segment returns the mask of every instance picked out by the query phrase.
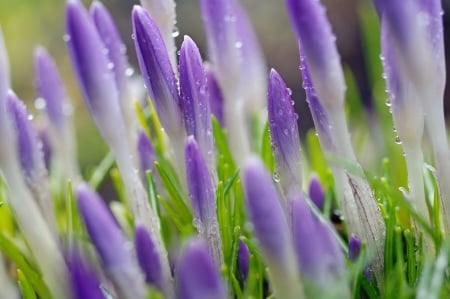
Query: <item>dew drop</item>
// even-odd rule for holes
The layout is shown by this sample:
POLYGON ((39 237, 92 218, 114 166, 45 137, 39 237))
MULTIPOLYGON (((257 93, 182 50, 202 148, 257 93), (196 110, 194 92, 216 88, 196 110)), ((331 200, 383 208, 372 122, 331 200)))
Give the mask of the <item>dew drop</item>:
POLYGON ((280 177, 278 172, 274 172, 272 177, 273 179, 276 183, 280 182, 280 177))
POLYGON ((172 34, 171 34, 173 38, 175 38, 179 36, 180 34, 180 33, 179 29, 175 26, 173 29, 172 34))
POLYGON ((114 63, 110 62, 107 64, 107 68, 110 70, 114 69, 114 63))
POLYGON ((63 41, 68 42, 70 41, 71 37, 69 34, 64 34, 63 37, 63 41))
POLYGON ((134 74, 134 69, 131 67, 127 67, 129 68, 126 68, 125 72, 125 76, 130 77, 134 74))
POLYGON ((28 120, 32 121, 34 118, 35 117, 31 114, 28 115, 28 120))
POLYGON ((35 99, 34 103, 34 107, 38 110, 42 110, 46 108, 46 102, 44 98, 40 97, 39 97, 35 99))
POLYGON ((402 143, 400 138, 397 134, 395 140, 396 145, 397 144, 401 144, 402 143))
POLYGON ((239 49, 242 48, 243 44, 242 42, 238 41, 236 42, 235 42, 234 46, 235 44, 235 48, 239 49))
POLYGON ((287 91, 290 96, 292 95, 292 90, 289 88, 287 88, 287 91))

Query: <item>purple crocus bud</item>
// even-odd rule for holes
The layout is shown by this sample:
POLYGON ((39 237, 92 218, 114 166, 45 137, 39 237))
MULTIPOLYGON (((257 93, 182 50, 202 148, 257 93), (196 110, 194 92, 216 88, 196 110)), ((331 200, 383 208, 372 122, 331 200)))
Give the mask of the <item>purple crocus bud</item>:
POLYGON ((191 135, 186 142, 185 151, 187 184, 190 198, 195 217, 194 222, 199 234, 207 240, 209 247, 217 265, 221 265, 223 259, 220 234, 216 212, 216 198, 214 189, 212 183, 212 179, 205 160, 199 147, 195 139, 191 135))
POLYGON ((186 246, 178 262, 176 269, 176 289, 178 299, 208 299, 212 298, 223 299, 228 298, 226 288, 220 276, 219 271, 210 254, 206 242, 201 239, 191 239, 186 246))
POLYGON ((182 120, 179 105, 180 103, 177 86, 177 81, 168 55, 167 50, 156 23, 147 11, 139 6, 134 6, 132 13, 134 41, 139 64, 147 89, 156 109, 159 118, 164 128, 171 139, 176 136, 180 136, 182 129, 182 120))
POLYGON ((23 175, 26 183, 38 204, 41 212, 44 216, 50 229, 55 236, 57 235, 56 221, 54 214, 52 198, 50 192, 47 171, 41 146, 38 137, 37 132, 31 121, 31 117, 22 101, 10 90, 7 99, 7 105, 10 113, 13 126, 15 130, 17 143, 16 147, 23 175))
POLYGON ((225 124, 228 130, 230 147, 238 164, 242 163, 251 150, 249 142, 252 129, 247 120, 259 115, 266 106, 265 98, 267 82, 265 64, 253 30, 247 17, 237 1, 233 0, 202 0, 201 3, 203 19, 206 31, 209 56, 224 97, 225 124))
POLYGON ((243 170, 243 183, 249 217, 253 227, 253 231, 256 238, 259 242, 261 250, 261 254, 269 270, 269 279, 271 282, 274 293, 277 298, 298 298, 303 291, 295 261, 296 260, 290 232, 285 213, 281 201, 273 184, 272 179, 259 158, 253 157, 246 160, 243 170))
POLYGON ((238 269, 241 276, 242 281, 246 281, 248 275, 249 267, 250 252, 248 246, 241 240, 239 240, 238 256, 237 260, 238 264, 238 269))
POLYGON ((83 299, 87 298, 94 299, 104 299, 104 297, 100 287, 100 282, 97 276, 93 270, 89 267, 86 264, 81 257, 77 253, 72 253, 68 259, 69 274, 72 288, 73 299, 83 299))
POLYGON ((76 193, 78 201, 78 207, 79 211, 91 240, 95 248, 101 259, 107 274, 115 285, 120 298, 145 298, 146 291, 143 278, 139 272, 138 266, 132 252, 132 246, 118 226, 104 202, 87 184, 83 183, 77 187, 76 193))
POLYGON ((144 175, 147 170, 151 170, 154 172, 155 169, 154 164, 155 160, 156 162, 156 154, 153 146, 150 139, 149 138, 145 132, 141 131, 140 130, 138 134, 137 147, 137 151, 139 156, 140 162, 141 170, 144 175))
POLYGON ((143 226, 137 226, 135 230, 135 243, 138 262, 141 269, 145 275, 145 279, 148 284, 152 284, 160 290, 162 290, 162 273, 159 254, 155 244, 146 228, 143 226))
POLYGON ((318 179, 314 177, 314 178, 311 179, 309 187, 309 196, 311 200, 320 211, 324 208, 325 198, 325 193, 323 188, 321 184, 318 179))
POLYGON ((204 69, 205 67, 205 73, 207 80, 207 86, 209 98, 209 103, 211 112, 215 117, 221 126, 224 126, 224 101, 222 92, 220 88, 213 70, 212 69, 210 64, 205 64, 204 69))
POLYGON ((298 128, 297 122, 298 116, 295 112, 289 90, 280 75, 273 69, 270 71, 268 94, 268 112, 270 133, 277 171, 280 178, 281 185, 285 194, 298 194, 301 190, 302 179, 301 174, 301 152, 298 128))
POLYGON ((176 12, 175 7, 176 5, 174 0, 140 0, 141 4, 145 9, 149 11, 156 23, 160 31, 165 44, 167 48, 170 59, 173 66, 176 66, 176 49, 175 42, 174 38, 178 36, 179 32, 175 26, 176 24, 176 12))
POLYGON ((199 146, 207 162, 209 168, 211 172, 215 170, 214 147, 211 120, 211 115, 208 96, 206 76, 204 71, 201 57, 198 49, 191 37, 185 36, 180 52, 180 79, 181 109, 184 119, 186 131, 188 136, 193 135, 199 146))
POLYGON ((362 243, 358 236, 351 234, 350 238, 349 239, 349 252, 348 250, 349 259, 354 262, 358 259, 360 254, 362 243))
POLYGON ((68 103, 66 91, 60 76, 55 63, 52 58, 43 47, 36 47, 34 54, 35 80, 38 97, 44 100, 46 113, 55 130, 64 132, 66 125, 66 115, 70 104, 68 103))
POLYGON ((311 75, 311 79, 316 91, 321 104, 329 109, 333 107, 341 107, 345 99, 345 91, 346 87, 342 68, 340 64, 340 59, 335 42, 335 37, 332 32, 331 27, 327 19, 325 9, 318 0, 286 0, 289 15, 299 42, 300 51, 305 58, 311 75))
POLYGON ((84 98, 92 118, 100 132, 109 144, 123 143, 123 139, 126 135, 125 129, 119 102, 119 96, 118 89, 108 53, 93 22, 88 13, 78 0, 68 0, 66 7, 66 25, 67 41, 69 52, 76 75, 84 98))
POLYGON ((110 60, 109 67, 113 70, 115 78, 116 84, 118 88, 122 113, 127 126, 127 130, 132 130, 133 114, 128 83, 127 71, 129 68, 128 60, 126 54, 126 48, 122 40, 112 17, 104 5, 98 1, 94 1, 91 5, 90 12, 95 25, 101 39, 108 53, 107 54, 110 60))
POLYGON ((346 267, 343 253, 335 236, 332 234, 330 225, 319 220, 312 212, 305 199, 301 197, 290 200, 291 217, 293 234, 295 247, 301 271, 304 278, 308 283, 305 283, 306 293, 312 298, 350 298, 350 291, 346 277, 346 267), (327 288, 323 287, 326 284, 327 288))

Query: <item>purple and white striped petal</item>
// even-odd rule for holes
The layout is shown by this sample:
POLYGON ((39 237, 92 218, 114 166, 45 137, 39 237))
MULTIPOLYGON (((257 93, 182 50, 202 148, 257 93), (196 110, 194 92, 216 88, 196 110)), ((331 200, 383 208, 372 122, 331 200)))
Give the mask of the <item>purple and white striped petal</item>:
POLYGON ((185 150, 186 168, 186 176, 189 195, 194 213, 196 227, 200 235, 206 240, 208 240, 208 245, 217 265, 221 265, 223 260, 221 240, 216 211, 216 198, 211 176, 205 160, 199 147, 194 138, 191 136, 187 138, 185 150))
POLYGON ((277 172, 280 178, 281 185, 285 194, 298 194, 301 190, 302 179, 301 174, 301 152, 298 127, 297 122, 298 116, 295 112, 289 90, 280 75, 273 69, 270 71, 268 94, 268 105, 269 125, 273 151, 276 163, 277 172))
POLYGON ((223 299, 228 298, 227 290, 220 276, 217 266, 212 258, 205 241, 201 239, 191 239, 185 247, 181 256, 178 261, 176 268, 176 291, 178 299, 209 299, 213 298, 218 299, 223 299))
POLYGON ((77 188, 76 193, 78 201, 78 207, 79 211, 91 240, 100 256, 106 272, 115 285, 119 294, 120 298, 134 299, 145 298, 146 293, 144 281, 132 252, 132 246, 118 226, 109 210, 101 198, 86 184, 82 183, 77 188))
POLYGON ((335 39, 324 8, 318 0, 286 0, 287 8, 294 30, 299 41, 299 46, 301 54, 305 59, 308 66, 312 81, 319 100, 322 106, 331 107, 339 107, 343 105, 345 98, 345 91, 346 87, 342 68, 340 64, 340 58, 336 48, 335 39))
POLYGON ((179 106, 180 104, 177 86, 177 82, 168 54, 167 50, 160 32, 155 22, 148 12, 143 8, 139 6, 134 6, 132 13, 134 41, 139 64, 144 80, 146 87, 153 102, 159 118, 164 128, 167 132, 170 138, 180 135, 182 130, 182 120, 179 106))
POLYGON ((104 299, 104 297, 100 287, 100 282, 97 276, 91 267, 89 267, 83 259, 77 253, 72 253, 68 258, 68 265, 73 297, 73 299, 104 299))
POLYGON ((114 73, 110 66, 111 62, 108 56, 108 51, 105 47, 95 26, 87 11, 78 0, 68 0, 66 7, 66 25, 67 41, 69 52, 76 75, 84 98, 92 118, 103 137, 110 145, 122 142, 126 135, 123 118, 121 113, 118 88, 116 82, 114 73))
POLYGON ((176 49, 175 42, 174 38, 178 36, 179 34, 176 27, 176 11, 175 9, 176 5, 174 0, 140 0, 141 4, 145 9, 149 11, 156 23, 160 31, 165 44, 168 50, 168 53, 173 67, 177 66, 176 65, 176 49))
POLYGON ((302 298, 301 294, 303 293, 302 286, 298 274, 298 270, 295 264, 296 260, 290 231, 285 213, 281 201, 273 184, 272 179, 259 158, 253 157, 248 159, 244 165, 243 172, 243 183, 249 217, 253 227, 253 232, 260 246, 262 256, 269 269, 269 279, 273 287, 274 293, 277 298, 302 298))
POLYGON ((185 36, 180 52, 180 59, 179 63, 180 73, 180 92, 181 98, 180 105, 184 120, 187 136, 193 135, 201 150, 211 172, 215 170, 214 145, 212 130, 211 117, 208 95, 207 83, 202 61, 199 51, 193 40, 189 37, 185 36))
POLYGON ((160 290, 162 290, 162 282, 163 280, 159 254, 158 250, 147 229, 143 226, 137 226, 135 230, 135 242, 137 257, 139 265, 145 276, 146 282, 154 286, 160 290))

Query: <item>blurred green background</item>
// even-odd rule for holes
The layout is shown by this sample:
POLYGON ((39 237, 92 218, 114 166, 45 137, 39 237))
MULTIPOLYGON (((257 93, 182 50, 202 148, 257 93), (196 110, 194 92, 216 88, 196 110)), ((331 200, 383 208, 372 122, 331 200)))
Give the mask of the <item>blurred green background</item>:
MULTIPOLYGON (((0 25, 3 30, 10 60, 13 85, 15 91, 28 105, 31 111, 34 111, 33 102, 35 95, 33 80, 32 54, 35 45, 44 45, 56 60, 75 108, 75 118, 77 131, 79 160, 84 168, 94 165, 99 161, 107 149, 90 120, 77 88, 63 39, 64 31, 64 0, 0 0, 0 25)), ((251 18, 264 50, 268 67, 276 68, 282 75, 293 92, 300 118, 300 124, 303 131, 311 126, 309 111, 304 99, 298 67, 298 48, 285 11, 284 0, 241 0, 251 18)), ((358 22, 358 12, 361 5, 367 5, 367 1, 359 0, 328 0, 322 2, 326 5, 329 17, 337 36, 338 46, 344 64, 348 65, 354 73, 361 97, 369 108, 371 105, 371 88, 367 78, 361 46, 361 34, 358 22)), ((205 59, 204 34, 200 15, 199 0, 177 0, 178 28, 180 32, 177 42, 179 44, 185 34, 190 35, 199 45, 205 59)), ((104 0, 103 2, 113 15, 128 49, 128 55, 132 66, 137 69, 134 47, 131 42, 131 30, 130 13, 133 5, 138 4, 138 0, 104 0)), ((446 11, 449 6, 449 1, 443 0, 443 6, 446 11)), ((445 16, 445 24, 448 24, 448 16, 445 16)), ((92 1, 83 1, 88 6, 92 1)))

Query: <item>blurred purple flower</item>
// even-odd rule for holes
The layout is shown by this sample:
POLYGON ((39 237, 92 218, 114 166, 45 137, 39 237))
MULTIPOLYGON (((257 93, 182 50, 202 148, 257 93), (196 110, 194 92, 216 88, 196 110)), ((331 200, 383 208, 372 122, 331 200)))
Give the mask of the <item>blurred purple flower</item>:
POLYGON ((309 187, 309 196, 311 200, 319 210, 323 210, 325 202, 325 193, 323 188, 321 184, 318 179, 314 177, 314 178, 311 179, 309 187))
POLYGON ((152 284, 160 290, 162 290, 162 273, 159 254, 155 244, 150 235, 150 234, 144 226, 137 226, 135 230, 135 239, 137 258, 140 266, 142 270, 145 275, 145 279, 148 284, 152 284))
POLYGON ((220 88, 213 70, 212 69, 211 65, 206 63, 204 66, 206 78, 207 78, 207 85, 208 91, 209 101, 211 112, 215 117, 221 126, 223 127, 225 123, 224 116, 224 100, 222 92, 220 88))
POLYGON ((206 242, 201 239, 191 239, 186 246, 178 262, 176 270, 177 299, 215 299, 228 298, 226 288, 220 276, 219 271, 210 254, 206 242))
POLYGON ((238 256, 237 260, 238 264, 238 269, 241 276, 241 280, 245 282, 248 276, 249 269, 249 265, 250 253, 248 246, 241 240, 239 240, 238 256))
POLYGON ((101 198, 86 184, 82 183, 77 188, 76 193, 78 201, 78 207, 80 214, 90 238, 96 249, 101 259, 107 274, 115 285, 119 294, 120 298, 135 299, 145 298, 146 291, 143 279, 139 271, 137 263, 133 256, 132 249, 129 242, 113 218, 109 210, 101 198))
POLYGON ((105 299, 101 290, 100 286, 100 282, 97 276, 93 270, 89 267, 86 264, 81 257, 77 253, 72 253, 68 258, 68 266, 72 289, 73 299, 105 299))

